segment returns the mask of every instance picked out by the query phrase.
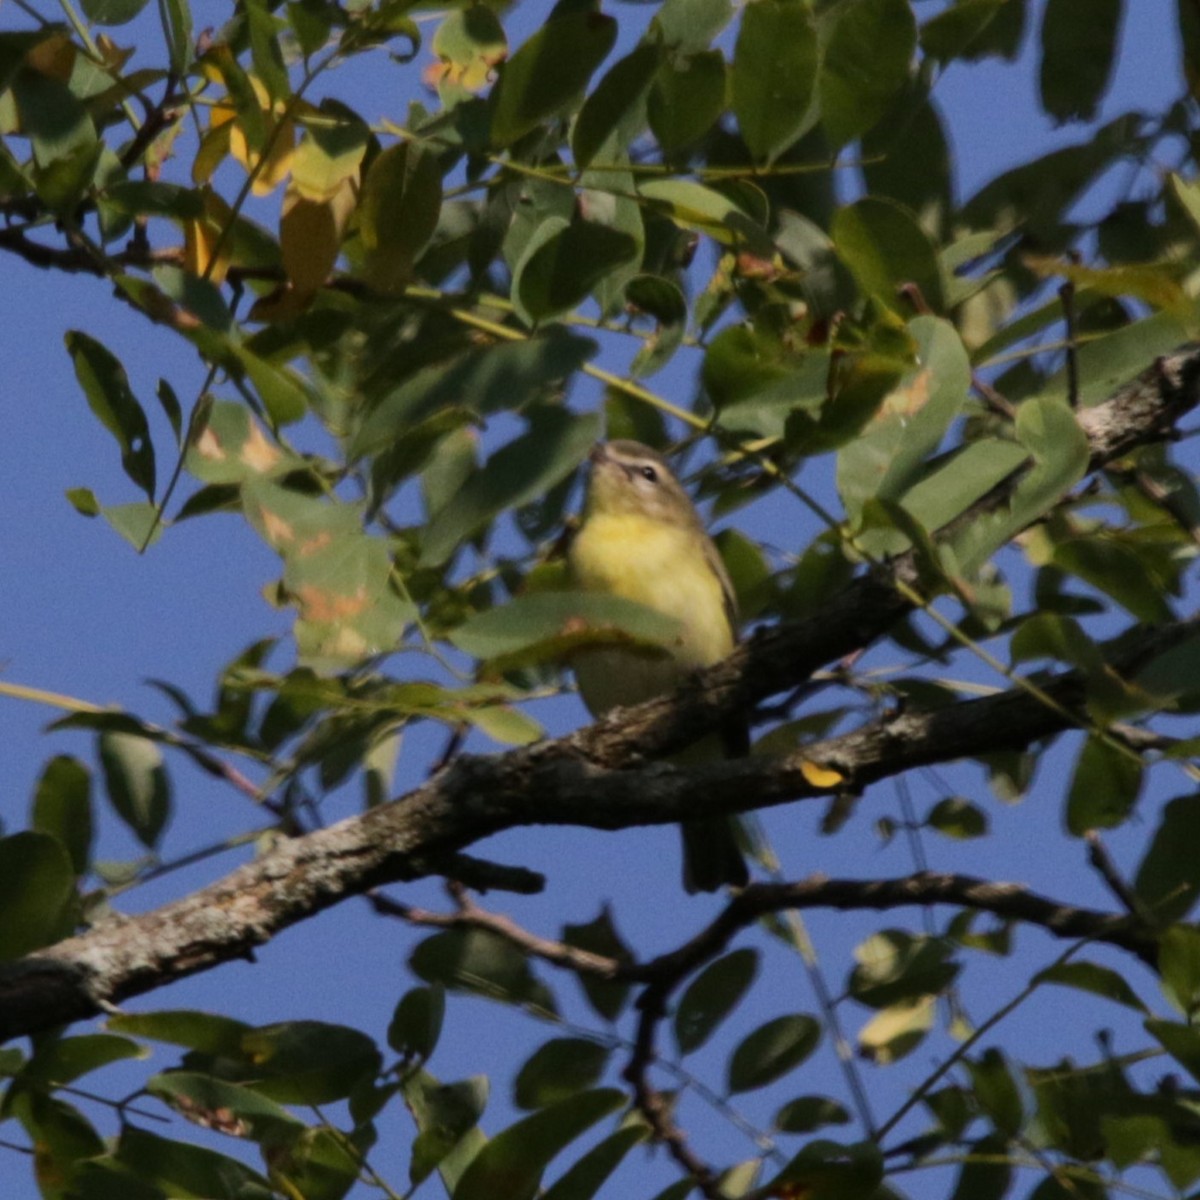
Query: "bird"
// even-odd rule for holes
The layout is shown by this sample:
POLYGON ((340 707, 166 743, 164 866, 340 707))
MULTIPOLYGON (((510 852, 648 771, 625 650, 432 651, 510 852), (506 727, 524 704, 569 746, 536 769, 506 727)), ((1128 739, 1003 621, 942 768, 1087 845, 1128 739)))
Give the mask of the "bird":
MULTIPOLYGON (((691 671, 713 664, 732 652, 739 633, 734 589, 718 551, 692 501, 663 456, 643 443, 623 439, 598 443, 589 454, 590 470, 581 521, 567 552, 569 572, 576 589, 624 597, 676 619, 682 628, 671 648, 616 646, 592 647, 576 652, 571 663, 585 707, 597 718, 615 707, 637 704, 673 690, 691 671)), ((683 822, 684 889, 692 893, 747 885, 749 874, 738 843, 739 819, 725 816, 683 822)), ((750 730, 743 714, 673 757, 674 762, 692 762, 747 753, 750 730)))

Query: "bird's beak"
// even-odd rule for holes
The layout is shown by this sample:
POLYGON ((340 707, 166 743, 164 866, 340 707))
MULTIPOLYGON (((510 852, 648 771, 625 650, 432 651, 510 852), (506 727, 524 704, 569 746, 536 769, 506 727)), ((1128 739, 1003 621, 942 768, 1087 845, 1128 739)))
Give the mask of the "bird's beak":
POLYGON ((607 443, 601 442, 594 445, 589 454, 589 461, 594 465, 608 461, 608 454, 607 443))

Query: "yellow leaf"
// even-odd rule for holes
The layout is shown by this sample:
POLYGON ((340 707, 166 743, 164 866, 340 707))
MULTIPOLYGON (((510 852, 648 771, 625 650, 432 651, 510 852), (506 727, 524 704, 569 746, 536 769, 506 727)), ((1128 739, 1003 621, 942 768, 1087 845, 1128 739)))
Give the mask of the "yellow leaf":
POLYGON ((294 185, 289 186, 283 201, 280 228, 280 245, 284 269, 292 286, 301 297, 311 295, 325 283, 337 260, 343 235, 350 216, 354 209, 356 188, 353 179, 346 177, 336 192, 328 198, 320 201, 303 197, 294 185))
POLYGON ((834 769, 820 765, 806 759, 801 761, 800 770, 806 781, 812 786, 820 788, 832 788, 845 781, 845 776, 841 773, 834 769))
POLYGON ((228 155, 230 150, 231 124, 227 121, 219 123, 214 120, 209 129, 202 137, 195 157, 193 161, 191 174, 194 183, 198 185, 207 184, 216 170, 228 155))
POLYGON ((230 263, 232 238, 226 237, 222 245, 222 229, 235 218, 233 212, 224 199, 207 187, 204 191, 204 216, 198 219, 189 219, 183 222, 185 239, 184 256, 184 268, 201 277, 206 276, 218 285, 223 282, 230 263))
POLYGON ((1086 287, 1109 297, 1132 296, 1156 308, 1190 316, 1192 305, 1180 283, 1172 275, 1172 267, 1166 264, 1158 265, 1153 263, 1091 268, 1048 257, 1028 255, 1023 258, 1026 266, 1043 278, 1063 277, 1080 287, 1086 287))
POLYGON ((268 123, 266 155, 260 155, 250 149, 241 126, 235 122, 230 126, 229 145, 230 153, 249 172, 255 172, 252 193, 257 196, 265 196, 275 189, 289 174, 295 151, 296 132, 294 122, 290 118, 275 129, 268 123))

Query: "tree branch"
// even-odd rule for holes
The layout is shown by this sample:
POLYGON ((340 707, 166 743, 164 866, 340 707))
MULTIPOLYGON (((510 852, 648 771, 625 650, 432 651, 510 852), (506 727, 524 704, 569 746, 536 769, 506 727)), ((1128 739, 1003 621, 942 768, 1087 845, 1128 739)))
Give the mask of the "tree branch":
MULTIPOLYGON (((724 661, 699 674, 674 694, 613 715, 572 735, 488 758, 462 758, 403 798, 323 830, 281 843, 261 859, 182 899, 135 918, 117 918, 0 969, 0 1040, 60 1025, 234 958, 245 957, 282 929, 383 883, 410 880, 437 871, 440 862, 485 836, 521 825, 564 824, 613 829, 744 810, 827 794, 807 781, 813 762, 836 769, 850 790, 918 766, 1030 744, 1063 731, 1085 699, 1087 682, 1080 671, 1065 671, 1038 683, 1067 713, 1051 711, 1021 688, 931 712, 901 713, 806 747, 803 753, 776 759, 757 758, 684 768, 643 760, 687 744, 728 716, 805 680, 816 669, 872 642, 912 606, 895 585, 918 583, 913 557, 902 556, 851 584, 819 614, 758 633, 724 661)), ((1200 352, 1188 351, 1162 360, 1105 404, 1081 413, 1097 469, 1144 440, 1163 437, 1199 400, 1200 352)), ((1139 629, 1115 646, 1110 666, 1124 674, 1200 631, 1200 617, 1151 629, 1139 629)))

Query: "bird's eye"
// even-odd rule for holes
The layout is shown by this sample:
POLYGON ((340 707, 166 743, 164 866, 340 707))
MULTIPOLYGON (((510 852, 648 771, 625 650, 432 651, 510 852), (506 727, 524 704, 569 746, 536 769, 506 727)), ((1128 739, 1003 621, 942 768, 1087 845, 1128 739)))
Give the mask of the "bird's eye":
POLYGON ((658 482, 658 474, 652 466, 647 465, 640 468, 640 472, 643 478, 652 483, 658 482))

